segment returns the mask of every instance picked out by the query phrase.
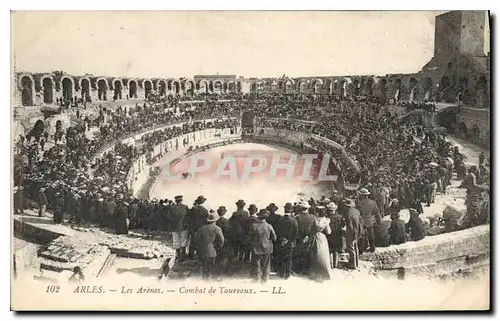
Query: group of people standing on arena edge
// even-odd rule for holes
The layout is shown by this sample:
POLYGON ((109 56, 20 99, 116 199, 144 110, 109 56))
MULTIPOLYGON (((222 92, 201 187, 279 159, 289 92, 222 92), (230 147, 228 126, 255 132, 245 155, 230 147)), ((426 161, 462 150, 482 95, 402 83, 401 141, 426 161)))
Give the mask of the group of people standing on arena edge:
MULTIPOLYGON (((292 274, 303 275, 320 282, 330 279, 330 269, 339 267, 343 251, 348 253, 347 268, 357 269, 359 264, 359 255, 366 249, 371 252, 375 251, 375 237, 374 228, 382 219, 376 203, 367 196, 371 193, 363 188, 357 191, 357 200, 346 199, 334 193, 333 200, 324 197, 318 200, 301 201, 295 204, 286 203, 283 208, 283 214, 279 214, 279 208, 273 202, 263 209, 258 209, 253 203, 246 207, 245 201, 240 199, 236 203, 237 209, 228 220, 226 216, 228 210, 222 205, 216 211, 207 209, 205 205, 206 198, 199 196, 191 209, 183 203, 183 196, 175 196, 175 203, 169 206, 167 218, 172 241, 172 247, 176 249, 178 260, 194 259, 196 254, 201 263, 203 279, 220 278, 231 275, 231 263, 239 262, 252 262, 251 277, 258 282, 268 282, 270 272, 276 272, 282 279, 288 279, 292 274)), ((399 244, 406 242, 408 232, 412 240, 422 239, 425 235, 423 223, 413 209, 411 224, 407 224, 394 215, 388 232, 392 244, 399 244)))

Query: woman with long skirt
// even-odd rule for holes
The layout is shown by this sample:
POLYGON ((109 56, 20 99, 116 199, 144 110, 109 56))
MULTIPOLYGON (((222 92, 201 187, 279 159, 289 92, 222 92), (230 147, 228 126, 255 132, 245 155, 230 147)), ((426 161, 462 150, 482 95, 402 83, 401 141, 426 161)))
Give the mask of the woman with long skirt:
POLYGON ((315 217, 315 222, 313 226, 313 237, 312 246, 310 254, 310 263, 308 271, 308 277, 313 280, 320 282, 331 279, 329 271, 330 267, 330 258, 328 241, 326 235, 331 234, 330 219, 325 217, 323 212, 319 212, 319 217, 315 217))

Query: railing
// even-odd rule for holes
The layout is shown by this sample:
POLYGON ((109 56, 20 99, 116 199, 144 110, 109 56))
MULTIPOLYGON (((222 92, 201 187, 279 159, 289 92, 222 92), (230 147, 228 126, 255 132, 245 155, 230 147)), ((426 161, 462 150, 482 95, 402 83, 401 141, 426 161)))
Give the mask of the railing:
MULTIPOLYGON (((110 149, 118 143, 128 139, 136 136, 145 134, 165 127, 172 126, 180 126, 191 121, 187 119, 175 122, 173 121, 160 123, 146 128, 142 128, 142 129, 136 132, 129 133, 119 138, 115 138, 109 143, 97 150, 91 158, 93 161, 106 151, 110 149)), ((192 121, 210 121, 217 120, 217 118, 210 117, 208 118, 194 118, 190 120, 192 121)), ((236 117, 227 117, 233 119, 236 117)))

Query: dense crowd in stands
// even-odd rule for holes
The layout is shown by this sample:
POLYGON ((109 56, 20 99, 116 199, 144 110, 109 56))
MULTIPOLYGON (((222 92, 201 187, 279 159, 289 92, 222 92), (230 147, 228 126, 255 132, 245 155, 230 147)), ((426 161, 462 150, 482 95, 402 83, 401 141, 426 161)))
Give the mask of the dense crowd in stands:
MULTIPOLYGON (((138 156, 146 154, 161 142, 180 135, 208 128, 236 128, 240 120, 228 117, 240 115, 244 111, 251 110, 257 117, 255 123, 257 128, 285 129, 318 135, 340 144, 340 149, 317 139, 304 141, 323 154, 329 153, 337 159, 340 180, 330 200, 310 200, 309 204, 302 202, 285 207, 292 217, 300 218, 303 213, 317 228, 314 235, 325 230, 325 218, 331 230, 341 233, 338 227, 351 222, 354 208, 360 211, 362 227, 351 233, 365 235, 366 241, 359 251, 405 242, 408 226, 401 226, 398 214, 401 209, 408 208, 412 214, 411 222, 421 229, 418 215, 423 212, 422 203, 431 206, 437 193, 445 194, 454 172, 467 188, 480 184, 489 184, 489 162, 483 154, 479 167, 465 168, 464 155, 447 141, 442 133, 424 130, 421 124, 409 122, 401 123, 396 116, 383 111, 379 103, 368 100, 359 102, 345 101, 334 96, 322 95, 237 94, 218 97, 210 95, 195 98, 204 100, 200 105, 180 104, 178 98, 159 99, 135 108, 108 110, 100 108, 93 119, 87 117, 81 122, 65 130, 58 128, 52 137, 39 124, 17 143, 15 161, 15 210, 20 211, 29 206, 28 200, 36 201, 41 217, 47 208, 53 210, 55 223, 61 223, 64 215, 69 216, 71 222, 91 221, 102 227, 114 228, 117 233, 128 233, 129 229, 163 230, 178 233, 188 230, 193 240, 209 215, 213 218, 209 223, 217 222, 216 214, 204 210, 201 218, 192 218, 179 226, 172 225, 176 219, 171 216, 178 200, 143 200, 132 197, 124 181, 133 162, 138 156), (143 135, 139 147, 118 143, 123 138, 163 125, 177 123, 174 127, 159 130, 143 135), (389 233, 396 233, 387 240, 377 232, 381 218, 390 214, 394 221, 389 233), (114 144, 114 148, 92 162, 93 157, 108 144, 114 144), (343 182, 358 182, 355 192, 344 190, 343 182), (360 198, 355 206, 347 197, 360 198), (54 140, 51 148, 46 148, 50 137, 54 140), (342 209, 342 215, 335 217, 337 208, 342 209), (90 136, 90 127, 99 129, 90 136), (330 226, 335 219, 338 225, 330 226)), ((246 256, 253 241, 243 240, 241 234, 253 230, 245 224, 246 232, 225 231, 223 236, 230 240, 231 250, 246 256)), ((278 210, 271 205, 259 214, 252 208, 246 218, 254 218, 253 224, 278 210)), ((329 240, 330 251, 341 253, 337 240, 329 240)), ((198 201, 191 210, 183 209, 185 216, 203 206, 203 201, 198 201)), ((304 235, 288 239, 282 235, 288 241, 303 242, 304 235)), ((351 259, 355 258, 354 250, 348 247, 351 259)), ((183 256, 185 246, 176 246, 183 256)), ((420 230, 418 239, 426 235, 420 230)), ((241 223, 232 222, 233 229, 241 223)), ((217 212, 223 216, 224 209, 217 212)))

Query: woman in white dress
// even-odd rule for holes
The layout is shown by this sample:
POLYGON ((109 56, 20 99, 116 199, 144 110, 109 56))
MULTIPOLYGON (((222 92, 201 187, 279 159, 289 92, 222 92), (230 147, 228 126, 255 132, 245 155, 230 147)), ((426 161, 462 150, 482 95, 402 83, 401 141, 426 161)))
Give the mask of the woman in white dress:
POLYGON ((313 239, 310 255, 310 264, 308 272, 308 275, 310 279, 320 282, 330 279, 329 266, 330 268, 330 258, 328 241, 326 235, 331 234, 330 219, 324 216, 324 214, 321 210, 318 217, 315 218, 315 222, 313 226, 313 239))

